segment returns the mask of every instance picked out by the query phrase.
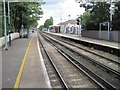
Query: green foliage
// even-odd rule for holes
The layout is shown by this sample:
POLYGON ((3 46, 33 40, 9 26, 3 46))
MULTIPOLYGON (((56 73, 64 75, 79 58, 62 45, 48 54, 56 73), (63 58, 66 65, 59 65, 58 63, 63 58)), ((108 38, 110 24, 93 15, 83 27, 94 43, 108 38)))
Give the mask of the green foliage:
MULTIPOLYGON (((110 4, 106 2, 94 2, 94 3, 92 2, 88 4, 82 4, 81 7, 84 7, 86 11, 82 16, 79 17, 83 18, 82 27, 86 30, 99 30, 99 23, 108 22, 110 21, 110 12, 109 14, 110 10, 109 7, 110 9, 110 4)), ((116 2, 115 5, 115 6, 119 8, 115 10, 115 14, 113 16, 113 24, 112 22, 113 26, 113 29, 116 30, 120 30, 119 26, 118 26, 120 22, 120 17, 119 19, 120 15, 120 2, 116 2)))
POLYGON ((115 9, 115 13, 113 17, 113 24, 112 22, 113 26, 113 30, 120 30, 120 0, 119 2, 115 2, 117 3, 115 4, 117 8, 115 9))
POLYGON ((90 28, 92 29, 93 26, 92 26, 94 23, 93 15, 94 17, 94 15, 88 12, 86 12, 81 16, 80 16, 82 19, 82 23, 81 23, 83 28, 85 29, 90 28))
POLYGON ((47 19, 44 24, 44 27, 47 28, 51 25, 53 25, 53 18, 51 16, 50 19, 47 19))
POLYGON ((2 37, 2 1, 0 1, 0 37, 2 37))
POLYGON ((36 26, 37 24, 37 20, 41 19, 40 18, 40 15, 44 14, 43 13, 43 11, 42 11, 40 6, 44 3, 42 1, 41 3, 35 2, 20 2, 18 3, 12 3, 10 4, 13 11, 12 10, 13 14, 13 17, 12 15, 13 22, 12 22, 14 25, 16 29, 20 30, 22 23, 24 26, 24 28, 30 28, 32 26, 36 26))
MULTIPOLYGON (((8 27, 8 18, 6 18, 7 22, 7 27, 13 32, 19 32, 21 28, 21 27, 23 23, 24 28, 36 27, 38 25, 37 21, 41 18, 41 16, 43 13, 41 6, 42 5, 45 3, 41 1, 42 2, 10 2, 10 21, 11 25, 8 27)), ((6 15, 8 15, 7 11, 8 13, 7 6, 7 2, 6 4, 6 15)), ((1 25, 4 27, 4 24, 1 25)), ((4 18, 3 21, 4 23, 4 18)))
POLYGON ((42 30, 44 27, 44 25, 41 25, 39 28, 39 30, 42 30))

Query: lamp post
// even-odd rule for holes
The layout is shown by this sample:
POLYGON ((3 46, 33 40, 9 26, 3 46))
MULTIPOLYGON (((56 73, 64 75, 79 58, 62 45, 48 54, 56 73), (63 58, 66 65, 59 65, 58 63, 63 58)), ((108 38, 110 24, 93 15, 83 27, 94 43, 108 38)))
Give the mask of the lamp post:
POLYGON ((10 31, 11 33, 10 28, 10 9, 9 4, 9 0, 8 1, 8 20, 9 32, 9 44, 11 47, 11 38, 10 31))
POLYGON ((8 50, 7 42, 7 38, 6 25, 6 15, 5 4, 5 0, 3 1, 4 7, 4 33, 5 41, 5 45, 4 50, 8 50))
POLYGON ((81 27, 82 19, 83 18, 79 17, 77 19, 77 25, 79 25, 79 32, 76 34, 80 34, 81 37, 81 27))
POLYGON ((112 32, 111 34, 112 28, 112 15, 113 15, 115 11, 115 7, 112 1, 112 0, 110 2, 110 9, 109 7, 110 11, 110 29, 109 36, 109 40, 112 41, 112 32))
POLYGON ((68 16, 68 20, 70 20, 70 15, 71 17, 70 13, 68 16))
MULTIPOLYGON (((84 20, 80 17, 81 18, 77 18, 77 25, 79 25, 79 30, 80 28, 79 33, 81 37, 81 29, 82 31, 80 23, 84 20)), ((86 1, 82 0, 74 0, 78 3, 80 3, 80 5, 84 4, 86 1)), ((81 7, 82 6, 80 6, 80 7, 81 7)), ((78 15, 77 14, 77 16, 78 16, 78 15)))
POLYGON ((10 25, 10 9, 9 4, 9 0, 8 1, 8 22, 10 25))

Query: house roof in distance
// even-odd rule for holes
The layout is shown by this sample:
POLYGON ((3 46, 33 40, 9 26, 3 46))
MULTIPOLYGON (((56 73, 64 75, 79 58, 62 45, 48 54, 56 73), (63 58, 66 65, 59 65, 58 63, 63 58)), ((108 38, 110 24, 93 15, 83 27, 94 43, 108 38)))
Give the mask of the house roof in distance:
POLYGON ((76 20, 72 20, 74 19, 70 20, 63 22, 62 22, 57 25, 64 25, 71 24, 75 24, 73 25, 77 24, 76 20))

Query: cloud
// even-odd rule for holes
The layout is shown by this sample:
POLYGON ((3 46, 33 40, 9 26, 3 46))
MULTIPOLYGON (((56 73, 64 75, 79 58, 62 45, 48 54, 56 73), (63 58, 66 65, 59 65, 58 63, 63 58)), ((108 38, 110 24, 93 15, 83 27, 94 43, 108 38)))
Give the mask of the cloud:
POLYGON ((79 3, 77 3, 73 0, 65 0, 64 4, 61 5, 62 10, 62 14, 63 18, 66 18, 67 20, 68 16, 69 15, 70 15, 70 19, 74 19, 78 16, 76 15, 80 15, 83 14, 84 10, 84 9, 79 7, 79 3))
POLYGON ((43 12, 44 10, 43 18, 42 18, 38 21, 39 25, 43 25, 46 19, 48 19, 52 16, 54 20, 54 25, 55 25, 61 22, 62 21, 64 21, 70 19, 76 19, 77 17, 77 15, 79 15, 83 14, 84 10, 84 8, 80 8, 79 5, 79 3, 76 3, 75 0, 45 0, 46 2, 46 4, 42 6, 43 12), (70 15, 70 18, 67 16, 70 15))

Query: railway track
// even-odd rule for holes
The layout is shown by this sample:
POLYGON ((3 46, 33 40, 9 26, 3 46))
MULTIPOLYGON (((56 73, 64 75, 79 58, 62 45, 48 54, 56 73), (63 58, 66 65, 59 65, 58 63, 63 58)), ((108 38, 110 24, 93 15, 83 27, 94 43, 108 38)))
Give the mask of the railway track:
MULTIPOLYGON (((70 43, 59 41, 53 38, 51 39, 56 42, 57 43, 58 43, 63 46, 64 46, 68 49, 75 53, 88 59, 91 61, 96 63, 103 67, 107 68, 109 70, 117 75, 119 75, 120 76, 119 68, 120 66, 119 62, 115 61, 111 59, 111 60, 108 58, 95 54, 96 55, 91 55, 90 51, 87 52, 87 51, 87 50, 85 50, 83 51, 83 48, 81 51, 81 47, 80 49, 78 48, 79 46, 78 47, 70 43), (86 51, 85 53, 84 51, 85 51, 86 51), (101 57, 103 58, 100 58, 101 57)), ((49 36, 46 37, 51 38, 49 36)))
POLYGON ((73 63, 71 64, 70 61, 72 61, 71 58, 68 57, 63 53, 56 50, 56 48, 54 46, 52 46, 51 45, 47 43, 46 45, 45 42, 44 42, 45 40, 41 39, 42 37, 39 35, 39 41, 40 42, 44 50, 44 51, 49 59, 53 67, 54 67, 54 69, 61 81, 62 88, 65 88, 65 89, 69 90, 70 88, 96 88, 96 89, 106 89, 106 87, 103 86, 102 84, 99 83, 99 82, 94 79, 89 75, 85 71, 78 67, 76 68, 77 65, 74 63, 74 65, 73 65, 73 63), (59 55, 59 56, 55 57, 55 55, 54 54, 59 55), (52 52, 48 50, 52 50, 52 52), (74 65, 76 65, 75 67, 74 65), (48 46, 49 46, 49 49, 48 46), (51 53, 54 52, 54 53, 51 53), (50 47, 52 47, 50 48, 50 47), (58 58, 58 57, 60 57, 58 58), (54 48, 53 47, 54 47, 54 48), (52 55, 53 54, 53 55, 52 55))
POLYGON ((108 61, 108 63, 113 63, 117 65, 120 65, 120 62, 118 60, 119 57, 115 56, 118 58, 111 59, 105 56, 93 51, 94 50, 90 50, 90 48, 85 48, 87 47, 80 46, 80 44, 77 44, 70 41, 66 40, 62 38, 60 38, 54 35, 52 36, 50 33, 49 35, 50 37, 57 38, 57 40, 61 41, 68 44, 78 48, 82 50, 84 51, 82 52, 86 51, 87 53, 95 55, 99 57, 103 60, 104 60, 104 59, 108 61), (114 61, 114 59, 115 59, 115 60, 114 61), (116 61, 116 59, 117 59, 117 60, 116 61))
MULTIPOLYGON (((74 53, 75 55, 76 51, 72 50, 69 48, 65 46, 60 43, 59 43, 56 41, 52 40, 49 38, 44 36, 45 39, 46 37, 46 41, 47 40, 53 44, 57 49, 58 47, 60 51, 64 53, 69 57, 76 63, 79 64, 77 63, 82 64, 77 66, 81 66, 85 71, 86 69, 86 72, 90 72, 88 73, 94 77, 94 78, 102 83, 105 83, 103 84, 107 83, 106 86, 107 86, 111 87, 110 86, 114 88, 114 89, 118 89, 119 87, 119 72, 117 72, 115 71, 114 73, 114 69, 112 72, 112 69, 108 69, 108 67, 106 68, 107 67, 103 65, 95 62, 94 60, 91 61, 91 59, 83 55, 83 56, 82 55, 78 55, 80 54, 78 53, 77 52, 78 56, 74 56, 74 53), (88 60, 87 61, 87 62, 84 60, 86 62, 82 62, 82 63, 78 60, 76 60, 81 58, 74 58, 77 57, 81 57, 79 56, 85 57, 83 58, 88 60), (88 67, 85 66, 85 63, 89 66, 93 67, 92 68, 88 67), (69 52, 72 51, 73 55, 69 53, 67 52, 69 52), (97 70, 95 69, 96 67, 97 65, 97 70), (65 51, 66 49, 67 53, 65 51), (92 63, 92 64, 89 63, 93 62, 92 63), (64 46, 65 48, 62 47, 64 46), (88 62, 89 60, 90 62, 88 62), (101 68, 102 66, 102 70, 101 68), (102 76, 101 74, 102 72, 102 76), (105 73, 105 77, 104 75, 105 73), (103 70, 104 69, 106 70, 103 70)), ((80 60, 84 61, 82 59, 80 60)))
POLYGON ((59 76, 54 68, 56 67, 53 67, 53 66, 49 59, 50 58, 43 45, 39 37, 38 37, 40 49, 43 57, 44 61, 47 71, 47 72, 49 76, 52 88, 64 88, 64 86, 61 81, 59 77, 59 76))

